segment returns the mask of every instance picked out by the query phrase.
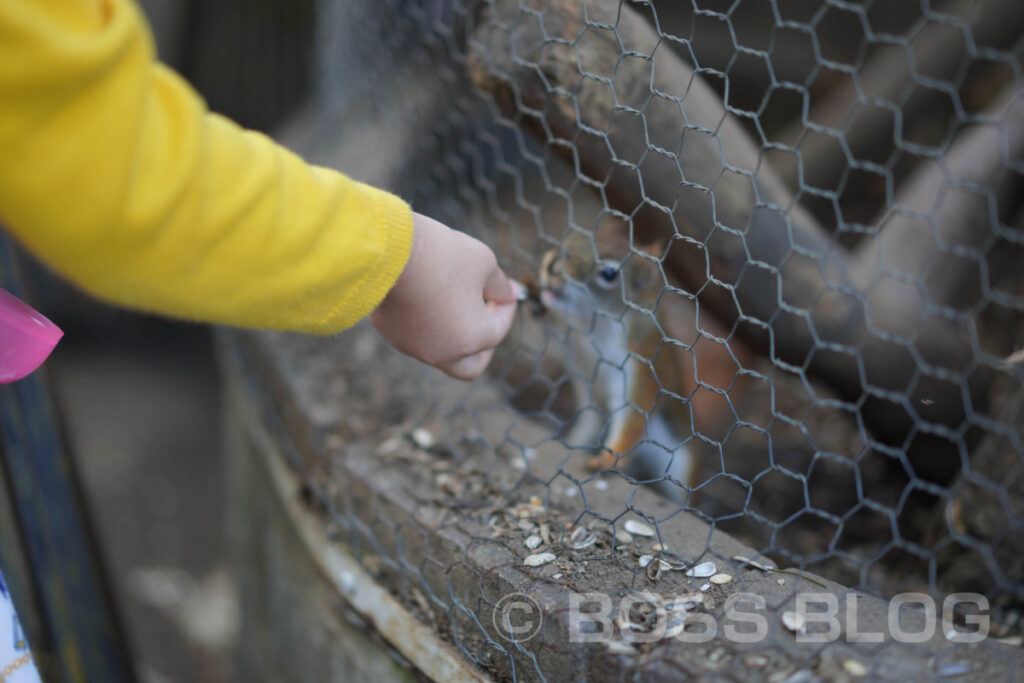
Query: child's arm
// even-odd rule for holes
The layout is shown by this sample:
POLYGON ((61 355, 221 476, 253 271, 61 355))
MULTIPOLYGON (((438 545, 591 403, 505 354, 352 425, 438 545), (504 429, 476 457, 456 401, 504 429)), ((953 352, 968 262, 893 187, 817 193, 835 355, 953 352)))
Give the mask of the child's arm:
MULTIPOLYGON (((410 208, 397 197, 353 181, 332 170, 310 166, 263 135, 243 130, 224 118, 208 112, 199 96, 178 76, 156 62, 148 29, 136 6, 128 0, 2 0, 0 12, 0 221, 18 240, 52 268, 96 296, 125 306, 195 320, 250 327, 330 333, 351 325, 376 308, 404 270, 412 243, 413 223, 410 208)), ((447 317, 459 350, 469 352, 483 340, 493 341, 493 323, 488 317, 447 317)), ((448 367, 452 361, 392 335, 389 340, 415 356, 448 367)), ((430 328, 439 307, 459 305, 458 298, 439 298, 419 323, 430 328)), ((446 264, 408 278, 423 284, 425 279, 448 277, 446 264)), ((494 261, 485 247, 464 257, 494 261)), ((405 311, 419 316, 420 306, 405 311)))

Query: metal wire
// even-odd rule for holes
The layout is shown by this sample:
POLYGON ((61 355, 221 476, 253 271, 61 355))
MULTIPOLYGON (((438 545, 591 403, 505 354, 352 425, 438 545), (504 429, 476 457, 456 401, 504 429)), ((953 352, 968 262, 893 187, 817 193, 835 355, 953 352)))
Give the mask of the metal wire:
MULTIPOLYGON (((482 237, 534 292, 484 383, 452 389, 433 374, 404 371, 392 382, 345 375, 349 427, 336 452, 346 474, 315 490, 340 536, 375 576, 473 662, 504 678, 552 679, 568 675, 621 678, 713 671, 768 671, 788 651, 785 672, 855 676, 884 660, 882 647, 844 659, 824 646, 793 654, 788 645, 802 627, 787 616, 796 593, 839 584, 886 599, 914 590, 934 598, 972 591, 990 602, 992 637, 1019 635, 1024 583, 1024 468, 1020 348, 1024 348, 1021 182, 1024 171, 1024 17, 1010 0, 901 3, 775 0, 683 3, 604 0, 411 1, 386 3, 323 2, 317 23, 317 120, 391 118, 374 130, 374 152, 396 162, 366 175, 405 194, 419 210, 482 237), (678 612, 720 614, 732 594, 764 594, 769 631, 759 651, 730 646, 721 635, 700 651, 625 642, 622 634, 644 632, 652 617, 628 612, 599 647, 565 641, 563 602, 534 639, 507 639, 492 617, 507 594, 522 592, 541 603, 559 590, 616 597, 641 589, 692 601, 678 612), (403 509, 383 488, 359 493, 350 484, 374 480, 342 455, 355 440, 370 447, 374 467, 400 472, 414 505, 403 509)), ((938 648, 919 665, 946 676, 992 658, 938 648)), ((387 354, 368 341, 361 367, 387 354)))

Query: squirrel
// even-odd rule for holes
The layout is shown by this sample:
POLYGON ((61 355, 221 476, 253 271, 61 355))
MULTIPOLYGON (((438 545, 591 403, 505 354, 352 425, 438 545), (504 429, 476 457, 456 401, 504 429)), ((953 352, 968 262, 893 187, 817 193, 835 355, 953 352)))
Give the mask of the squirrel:
POLYGON ((631 247, 629 224, 616 219, 604 221, 594 233, 572 231, 559 247, 543 254, 538 277, 538 298, 544 309, 560 315, 569 326, 578 415, 564 440, 571 445, 585 445, 600 449, 587 463, 592 472, 618 467, 640 479, 648 478, 672 498, 680 499, 680 484, 691 486, 697 467, 697 451, 703 448, 718 463, 716 443, 722 440, 735 420, 731 403, 741 389, 746 352, 700 307, 695 297, 672 283, 660 265, 664 244, 631 247))

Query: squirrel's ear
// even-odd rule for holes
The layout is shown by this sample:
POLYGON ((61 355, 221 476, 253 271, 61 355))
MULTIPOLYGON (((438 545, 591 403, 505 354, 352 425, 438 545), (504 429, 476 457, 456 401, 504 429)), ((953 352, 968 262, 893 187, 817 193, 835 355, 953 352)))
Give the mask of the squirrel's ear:
POLYGON ((643 252, 660 260, 665 253, 666 241, 662 239, 658 239, 648 242, 633 242, 631 248, 630 231, 630 226, 628 222, 618 217, 606 215, 601 220, 595 232, 595 240, 600 243, 613 248, 617 251, 626 254, 631 250, 643 252))
POLYGON ((595 231, 594 236, 597 243, 611 247, 616 251, 620 251, 624 253, 629 251, 630 238, 629 225, 626 221, 614 216, 606 215, 601 218, 595 231))
POLYGON ((665 256, 666 241, 662 239, 642 244, 637 244, 633 247, 639 251, 651 256, 660 261, 665 256))

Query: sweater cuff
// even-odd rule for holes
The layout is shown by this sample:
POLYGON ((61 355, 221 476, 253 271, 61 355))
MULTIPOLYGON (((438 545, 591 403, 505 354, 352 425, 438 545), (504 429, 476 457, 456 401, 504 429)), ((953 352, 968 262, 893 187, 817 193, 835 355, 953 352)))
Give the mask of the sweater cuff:
POLYGON ((315 332, 321 334, 331 334, 348 328, 367 316, 378 306, 393 286, 403 271, 411 253, 413 230, 412 210, 405 201, 394 195, 358 182, 363 191, 371 195, 374 206, 374 220, 368 230, 368 237, 373 239, 377 246, 377 256, 359 283, 319 325, 315 332))

